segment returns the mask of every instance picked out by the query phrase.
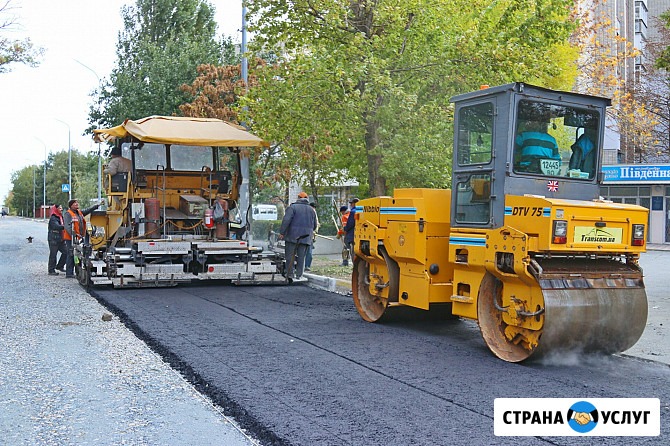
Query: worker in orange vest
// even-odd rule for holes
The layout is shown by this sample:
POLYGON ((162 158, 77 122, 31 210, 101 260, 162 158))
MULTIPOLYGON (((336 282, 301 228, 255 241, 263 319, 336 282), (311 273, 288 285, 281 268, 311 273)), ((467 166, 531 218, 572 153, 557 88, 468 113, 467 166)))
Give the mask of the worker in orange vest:
MULTIPOLYGON (((344 228, 348 220, 350 214, 350 210, 348 206, 344 205, 340 207, 340 213, 341 227, 338 231, 337 236, 338 239, 344 237, 345 233, 344 228)), ((344 259, 340 265, 341 266, 348 266, 348 258, 344 259)))
POLYGON ((84 217, 100 206, 100 202, 84 210, 83 212, 79 210, 79 203, 75 198, 68 202, 69 209, 64 214, 64 221, 65 231, 63 234, 67 249, 66 272, 66 278, 74 278, 74 264, 73 241, 77 241, 84 237, 86 229, 86 222, 84 217))

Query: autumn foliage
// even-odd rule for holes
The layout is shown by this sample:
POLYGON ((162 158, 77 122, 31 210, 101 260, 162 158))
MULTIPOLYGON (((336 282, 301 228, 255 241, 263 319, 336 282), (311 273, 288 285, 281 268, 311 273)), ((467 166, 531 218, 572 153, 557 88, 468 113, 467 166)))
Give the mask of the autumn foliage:
MULTIPOLYGON (((191 85, 185 84, 178 88, 194 98, 191 102, 179 106, 182 116, 195 117, 206 117, 215 118, 239 124, 238 114, 236 107, 240 96, 244 95, 247 86, 241 76, 241 64, 218 66, 211 64, 202 64, 197 67, 197 76, 191 85)), ((248 75, 249 87, 256 87, 258 84, 256 75, 248 75)), ((265 62, 261 59, 257 59, 255 64, 257 68, 264 66, 265 62)))
POLYGON ((593 5, 576 4, 573 12, 574 18, 579 25, 573 34, 572 41, 580 50, 580 56, 578 60, 578 80, 575 89, 582 93, 612 98, 612 106, 608 109, 609 127, 620 134, 620 147, 623 162, 634 162, 642 158, 638 155, 654 144, 653 132, 658 122, 655 109, 639 95, 635 86, 634 71, 629 68, 634 66, 634 58, 640 55, 640 51, 617 30, 610 17, 611 11, 604 0, 595 0, 593 5))

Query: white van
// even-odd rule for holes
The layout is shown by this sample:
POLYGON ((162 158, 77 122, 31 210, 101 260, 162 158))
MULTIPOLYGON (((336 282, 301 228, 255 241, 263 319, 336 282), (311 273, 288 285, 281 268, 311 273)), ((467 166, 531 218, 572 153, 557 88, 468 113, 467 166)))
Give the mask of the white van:
POLYGON ((252 210, 253 216, 253 220, 261 220, 272 221, 277 220, 277 209, 276 205, 266 204, 259 204, 257 205, 253 205, 252 210))

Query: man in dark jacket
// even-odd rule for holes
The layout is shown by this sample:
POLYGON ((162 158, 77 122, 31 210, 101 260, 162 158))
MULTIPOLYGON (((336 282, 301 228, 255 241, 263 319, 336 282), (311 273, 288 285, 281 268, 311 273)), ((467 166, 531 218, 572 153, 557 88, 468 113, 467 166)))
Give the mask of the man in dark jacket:
POLYGON ((355 225, 356 203, 359 201, 358 198, 352 198, 350 202, 350 212, 346 223, 344 227, 345 237, 345 243, 349 251, 350 258, 353 264, 354 258, 354 245, 355 225))
POLYGON ((316 220, 316 214, 310 205, 305 192, 301 192, 298 196, 298 200, 289 206, 283 218, 279 232, 281 237, 285 240, 285 255, 287 264, 286 269, 286 276, 290 281, 293 276, 293 259, 297 260, 295 279, 302 282, 302 277, 306 252, 311 244, 314 231, 317 225, 316 220))
POLYGON ((48 272, 49 275, 58 275, 57 271, 65 272, 64 268, 67 257, 66 245, 63 236, 64 224, 62 212, 62 205, 54 204, 51 209, 51 214, 48 226, 48 239, 49 249, 48 272), (61 254, 58 263, 56 263, 56 258, 59 251, 61 254))

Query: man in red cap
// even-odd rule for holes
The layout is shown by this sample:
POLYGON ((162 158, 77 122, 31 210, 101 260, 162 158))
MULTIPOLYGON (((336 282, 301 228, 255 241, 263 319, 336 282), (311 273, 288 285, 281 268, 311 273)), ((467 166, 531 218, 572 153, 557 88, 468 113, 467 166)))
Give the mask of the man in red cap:
POLYGON ((313 234, 317 226, 316 219, 316 214, 309 204, 308 195, 304 192, 300 192, 296 201, 288 207, 285 214, 279 231, 280 237, 285 240, 286 274, 287 279, 292 282, 294 275, 294 260, 296 260, 295 273, 295 281, 304 281, 302 277, 304 266, 305 256, 312 242, 313 234))

